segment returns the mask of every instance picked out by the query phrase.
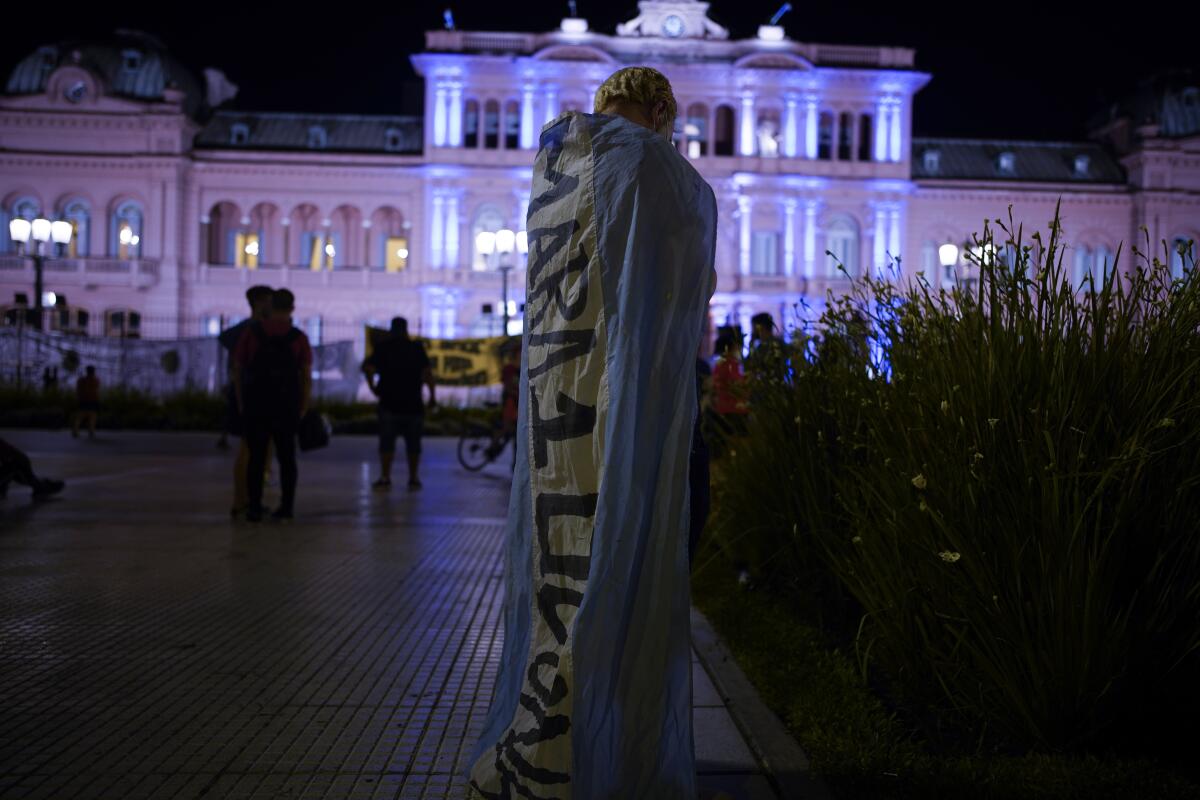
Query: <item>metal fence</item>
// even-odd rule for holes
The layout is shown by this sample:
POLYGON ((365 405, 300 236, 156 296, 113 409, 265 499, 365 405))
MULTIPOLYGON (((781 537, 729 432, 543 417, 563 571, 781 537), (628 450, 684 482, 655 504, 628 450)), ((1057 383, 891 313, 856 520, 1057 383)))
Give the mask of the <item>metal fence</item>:
MULTIPOLYGON (((60 386, 72 385, 88 366, 94 366, 103 387, 134 389, 159 398, 185 391, 220 393, 227 385, 229 353, 220 345, 219 334, 241 321, 237 318, 146 317, 130 311, 116 318, 111 313, 102 318, 49 308, 44 311, 41 329, 35 325, 31 314, 9 312, 0 319, 0 383, 39 387, 49 372, 60 386)), ((314 317, 302 325, 313 346, 313 396, 319 400, 348 402, 372 400, 359 368, 365 353, 366 325, 362 322, 314 317)), ((499 400, 500 386, 438 387, 440 403, 457 406, 475 406, 499 400)))

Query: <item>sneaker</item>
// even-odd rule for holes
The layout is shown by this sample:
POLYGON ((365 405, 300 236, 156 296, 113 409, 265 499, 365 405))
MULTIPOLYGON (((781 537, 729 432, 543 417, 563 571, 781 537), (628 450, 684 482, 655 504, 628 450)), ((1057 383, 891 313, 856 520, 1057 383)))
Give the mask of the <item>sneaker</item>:
POLYGON ((372 483, 372 487, 376 489, 387 489, 391 487, 392 483, 390 477, 382 477, 382 476, 372 483))
POLYGON ((295 516, 291 510, 286 510, 281 507, 275 510, 271 515, 271 520, 275 522, 291 522, 295 516))
POLYGON ((245 518, 247 522, 256 523, 261 522, 263 517, 264 511, 261 507, 248 507, 245 512, 245 518))
POLYGON ((63 480, 55 480, 43 479, 33 489, 33 497, 39 499, 51 496, 60 492, 64 488, 65 484, 63 480))

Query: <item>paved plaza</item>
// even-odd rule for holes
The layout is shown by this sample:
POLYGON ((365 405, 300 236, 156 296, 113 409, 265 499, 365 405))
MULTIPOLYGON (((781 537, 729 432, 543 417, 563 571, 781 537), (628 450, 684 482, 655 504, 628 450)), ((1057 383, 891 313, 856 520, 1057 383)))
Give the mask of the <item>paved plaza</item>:
MULTIPOLYGON (((509 484, 505 468, 470 475, 457 466, 451 440, 428 440, 424 491, 373 491, 373 440, 339 436, 328 450, 302 456, 297 521, 287 525, 234 523, 228 517, 232 453, 217 450, 215 435, 102 432, 98 441, 74 440, 65 432, 8 431, 0 435, 29 453, 39 474, 67 479, 62 496, 35 504, 24 487, 13 486, 0 504, 0 798, 464 798, 467 757, 489 703, 502 645, 502 534, 509 484)), ((701 662, 694 662, 694 698, 701 795, 754 800, 779 797, 744 737, 701 662)))

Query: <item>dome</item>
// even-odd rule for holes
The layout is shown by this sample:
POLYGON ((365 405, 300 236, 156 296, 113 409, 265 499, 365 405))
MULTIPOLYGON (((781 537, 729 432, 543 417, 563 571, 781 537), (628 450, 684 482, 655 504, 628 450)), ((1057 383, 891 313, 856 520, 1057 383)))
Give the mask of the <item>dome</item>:
POLYGON ((64 65, 76 64, 94 73, 103 81, 105 94, 136 100, 154 102, 163 100, 165 89, 174 88, 184 93, 184 111, 194 117, 206 108, 204 86, 193 72, 168 53, 163 43, 152 35, 132 30, 119 30, 103 41, 68 41, 42 46, 19 62, 9 75, 5 87, 6 95, 40 94, 46 91, 48 79, 55 70, 64 65))

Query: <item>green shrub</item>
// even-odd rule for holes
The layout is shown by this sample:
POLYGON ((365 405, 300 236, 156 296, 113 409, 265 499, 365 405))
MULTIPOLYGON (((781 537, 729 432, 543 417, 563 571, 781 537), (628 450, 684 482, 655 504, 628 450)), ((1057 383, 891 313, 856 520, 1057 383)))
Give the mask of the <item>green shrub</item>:
POLYGON ((1062 267, 1064 247, 1057 215, 1044 245, 1036 233, 1031 247, 1012 223, 985 226, 974 261, 980 277, 976 290, 933 290, 924 280, 899 288, 887 280, 858 279, 850 296, 831 301, 819 323, 820 336, 792 347, 791 370, 757 378, 750 429, 721 473, 715 530, 726 551, 753 564, 759 582, 831 617, 832 628, 862 613, 854 644, 865 670, 876 671, 932 738, 1028 750, 1138 749, 1155 732, 1195 711, 1200 630, 1200 493, 1200 283, 1191 271, 1174 281, 1165 265, 1138 252, 1138 266, 1077 295, 1062 267), (994 257, 1007 244, 1019 255, 1009 267, 994 257))

